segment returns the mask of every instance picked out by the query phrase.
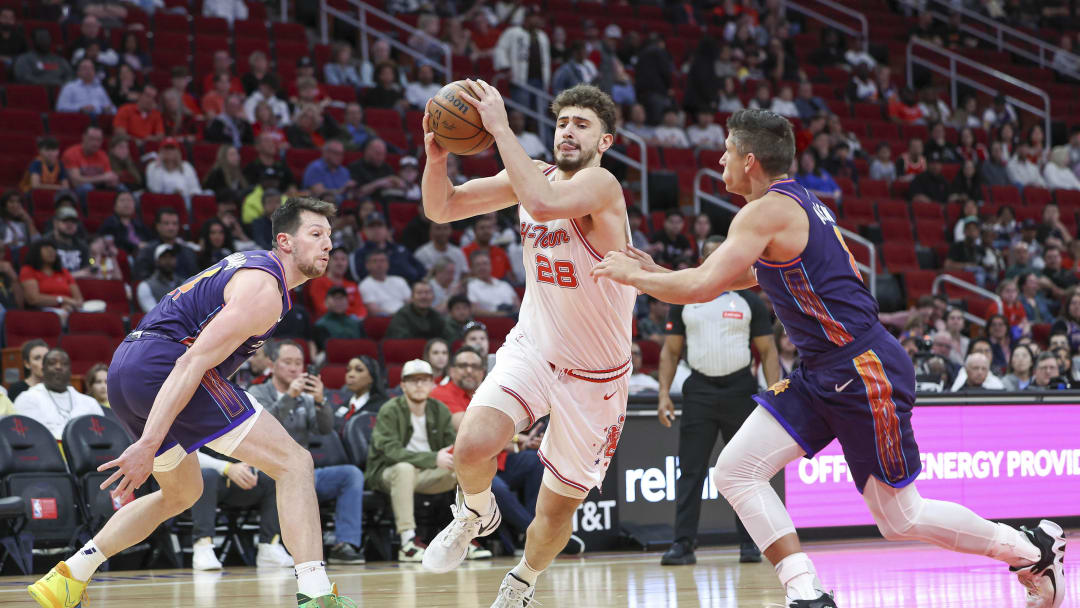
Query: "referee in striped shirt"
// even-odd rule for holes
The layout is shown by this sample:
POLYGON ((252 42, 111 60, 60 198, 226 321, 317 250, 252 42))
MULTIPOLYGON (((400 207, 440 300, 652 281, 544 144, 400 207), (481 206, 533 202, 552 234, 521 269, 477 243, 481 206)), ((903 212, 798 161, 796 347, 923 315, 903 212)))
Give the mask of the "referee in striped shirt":
MULTIPOLYGON (((669 428, 674 417, 674 407, 669 392, 678 362, 685 346, 687 361, 692 371, 682 387, 682 418, 679 429, 679 456, 681 475, 677 482, 675 541, 662 558, 662 565, 694 564, 703 486, 710 464, 709 457, 719 434, 727 443, 731 439, 756 406, 751 396, 758 391, 757 380, 751 369, 751 344, 756 347, 761 357, 766 380, 770 386, 779 380, 779 366, 769 311, 760 298, 750 290, 727 291, 710 302, 671 307, 666 326, 666 336, 660 358, 658 416, 661 424, 669 428)), ((761 554, 741 522, 735 519, 740 541, 740 562, 761 562, 761 554)), ((723 237, 713 236, 706 241, 702 251, 703 259, 712 253, 723 241, 723 237)))

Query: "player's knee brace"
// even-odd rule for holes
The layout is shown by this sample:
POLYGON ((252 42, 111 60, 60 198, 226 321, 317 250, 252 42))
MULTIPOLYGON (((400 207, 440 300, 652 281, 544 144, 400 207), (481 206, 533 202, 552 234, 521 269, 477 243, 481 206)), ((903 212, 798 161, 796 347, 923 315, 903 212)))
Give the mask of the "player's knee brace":
POLYGON ((919 519, 924 507, 924 501, 919 493, 911 487, 895 491, 882 491, 881 484, 870 479, 864 491, 869 499, 867 502, 879 530, 885 539, 894 541, 909 540, 922 540, 923 536, 919 528, 919 519))
POLYGON ((748 491, 753 491, 756 484, 767 483, 768 476, 756 466, 753 460, 733 454, 729 454, 725 451, 721 453, 711 473, 711 479, 718 490, 728 502, 734 504, 748 491))

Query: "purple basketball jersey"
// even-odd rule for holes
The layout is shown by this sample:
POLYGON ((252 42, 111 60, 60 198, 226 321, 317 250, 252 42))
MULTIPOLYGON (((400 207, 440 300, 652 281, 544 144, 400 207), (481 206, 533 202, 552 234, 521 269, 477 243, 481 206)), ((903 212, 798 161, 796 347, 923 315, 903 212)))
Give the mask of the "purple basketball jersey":
POLYGON ((767 294, 777 316, 786 328, 790 339, 804 359, 824 354, 849 344, 878 325, 878 304, 864 284, 855 259, 846 246, 831 211, 814 195, 793 180, 789 179, 774 183, 769 190, 787 196, 799 204, 807 214, 809 222, 808 240, 802 254, 791 260, 779 262, 760 259, 755 263, 758 283, 767 294))

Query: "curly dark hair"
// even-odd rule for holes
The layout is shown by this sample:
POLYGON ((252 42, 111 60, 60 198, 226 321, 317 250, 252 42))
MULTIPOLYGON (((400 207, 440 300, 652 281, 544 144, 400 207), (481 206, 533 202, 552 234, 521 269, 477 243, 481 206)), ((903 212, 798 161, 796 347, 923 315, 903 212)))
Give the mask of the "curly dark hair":
MULTIPOLYGON (((44 262, 42 254, 42 250, 47 247, 52 247, 56 252, 57 246, 53 239, 43 238, 31 243, 25 260, 25 264, 39 271, 44 270, 44 262)), ((60 272, 62 267, 59 255, 56 255, 50 268, 55 272, 60 272)))
POLYGON ((787 173, 795 156, 795 139, 791 122, 785 118, 769 110, 759 109, 745 109, 734 112, 727 122, 727 129, 733 139, 737 154, 744 156, 752 153, 761 164, 764 171, 770 176, 787 173))
POLYGON ((593 110, 601 121, 604 133, 615 134, 616 109, 615 103, 609 95, 595 86, 581 84, 565 90, 555 97, 551 104, 552 114, 557 118, 564 107, 580 107, 593 110))

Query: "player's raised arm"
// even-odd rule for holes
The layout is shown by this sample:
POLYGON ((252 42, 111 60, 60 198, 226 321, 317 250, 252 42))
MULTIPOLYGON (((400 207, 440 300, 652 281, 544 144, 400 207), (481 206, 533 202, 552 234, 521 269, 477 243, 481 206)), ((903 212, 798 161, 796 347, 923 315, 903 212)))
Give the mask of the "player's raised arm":
POLYGON ((505 170, 492 177, 473 179, 460 186, 454 186, 447 177, 446 166, 447 151, 436 142, 429 126, 429 115, 425 113, 423 123, 426 160, 421 182, 423 204, 425 215, 431 220, 437 223, 445 223, 496 211, 514 204, 515 196, 505 170))

